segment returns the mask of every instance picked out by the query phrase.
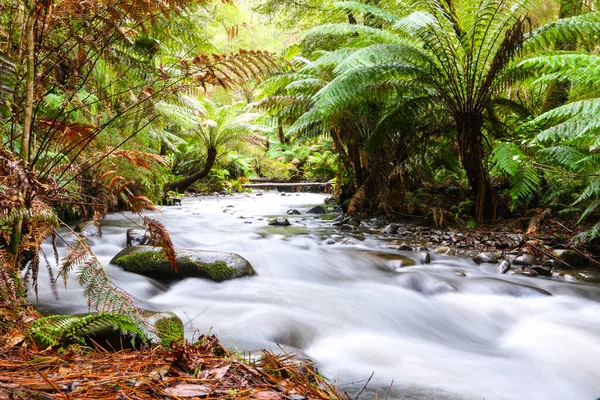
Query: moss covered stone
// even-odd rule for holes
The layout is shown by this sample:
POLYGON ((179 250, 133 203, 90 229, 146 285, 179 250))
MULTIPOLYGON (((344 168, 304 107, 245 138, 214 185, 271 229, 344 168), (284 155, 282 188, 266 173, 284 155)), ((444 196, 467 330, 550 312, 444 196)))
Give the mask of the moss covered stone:
POLYGON ((127 271, 136 273, 157 279, 182 279, 190 277, 196 277, 209 279, 218 282, 241 277, 254 275, 255 271, 249 262, 239 255, 232 253, 187 249, 176 249, 177 272, 176 273, 160 248, 149 246, 131 246, 121 250, 110 262, 121 267, 127 271))
POLYGON ((169 348, 172 343, 176 343, 182 341, 184 338, 184 330, 182 321, 174 312, 155 312, 147 310, 143 310, 142 315, 146 319, 150 326, 155 328, 155 333, 160 340, 161 345, 166 348, 169 348))

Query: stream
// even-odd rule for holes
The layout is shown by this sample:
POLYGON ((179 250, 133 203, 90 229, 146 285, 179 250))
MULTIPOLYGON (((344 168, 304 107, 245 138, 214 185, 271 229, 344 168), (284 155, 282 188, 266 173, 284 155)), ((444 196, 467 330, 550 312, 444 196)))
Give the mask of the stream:
MULTIPOLYGON (((336 215, 307 215, 306 210, 323 202, 326 195, 266 192, 219 197, 184 198, 182 206, 163 207, 163 214, 153 213, 168 229, 175 247, 237 252, 251 262, 258 276, 217 283, 194 278, 167 284, 125 271, 108 263, 126 244, 126 230, 135 226, 130 213, 108 215, 102 222, 103 237, 94 239, 92 248, 115 284, 132 295, 141 308, 173 311, 183 320, 188 340, 210 331, 216 334, 225 346, 245 353, 265 348, 279 351, 279 347, 310 357, 318 364, 320 372, 339 385, 340 390, 355 396, 374 374, 360 399, 474 399, 598 399, 600 389, 600 287, 551 279, 500 275, 491 264, 476 265, 471 259, 432 253, 431 264, 420 265, 417 253, 398 251, 398 237, 381 234, 382 227, 343 233, 329 221, 336 215), (389 266, 397 255, 414 258, 417 265, 395 270, 389 266), (288 227, 267 226, 269 219, 284 215, 293 224, 288 227), (302 215, 285 215, 288 209, 298 209, 302 215)), ((58 299, 54 298, 41 268, 38 305, 44 310, 59 313, 88 312, 74 273, 66 288, 59 284, 58 299)), ((45 244, 44 251, 52 255, 51 244, 45 244)))

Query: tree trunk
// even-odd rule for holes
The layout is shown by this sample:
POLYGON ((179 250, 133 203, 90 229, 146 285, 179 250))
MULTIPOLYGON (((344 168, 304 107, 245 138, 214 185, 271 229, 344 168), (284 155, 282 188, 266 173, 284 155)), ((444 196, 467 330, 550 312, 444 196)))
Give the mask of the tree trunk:
POLYGON ((186 189, 199 180, 209 175, 210 172, 216 160, 217 152, 216 148, 209 148, 207 154, 207 158, 203 169, 200 171, 190 176, 175 182, 170 183, 166 185, 164 191, 166 192, 171 191, 175 191, 179 193, 184 193, 186 189))
POLYGON ((481 131, 483 118, 479 116, 468 115, 458 120, 458 130, 459 156, 463 167, 466 173, 470 186, 475 198, 476 212, 476 218, 478 222, 495 217, 496 205, 496 196, 488 175, 483 164, 483 136, 481 131))
POLYGON ((26 74, 25 78, 26 88, 26 94, 24 110, 23 130, 21 140, 21 159, 28 163, 30 156, 31 138, 31 128, 32 128, 35 79, 35 42, 34 33, 35 11, 35 2, 25 2, 26 18, 25 30, 26 64, 26 74))

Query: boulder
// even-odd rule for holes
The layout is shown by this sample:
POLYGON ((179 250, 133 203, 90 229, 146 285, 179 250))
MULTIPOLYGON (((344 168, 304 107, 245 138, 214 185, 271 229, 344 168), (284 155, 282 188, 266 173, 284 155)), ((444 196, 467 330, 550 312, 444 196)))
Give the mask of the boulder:
POLYGON ((413 251, 413 250, 412 246, 411 246, 406 243, 403 243, 399 245, 398 250, 403 251, 413 251))
POLYGON ((316 206, 307 211, 308 214, 325 214, 326 212, 325 208, 321 206, 316 206))
POLYGON ((88 238, 93 237, 102 237, 102 231, 100 225, 95 223, 92 221, 86 221, 80 223, 75 227, 74 231, 81 234, 83 236, 88 238))
POLYGON ((126 246, 129 247, 129 246, 144 245, 150 244, 150 234, 146 230, 138 229, 128 229, 126 232, 126 246))
POLYGON ((583 255, 576 251, 572 250, 555 249, 552 253, 557 258, 565 263, 572 268, 580 269, 581 268, 585 268, 587 265, 587 261, 583 255))
POLYGON ((431 261, 431 256, 429 252, 425 252, 420 254, 420 260, 421 264, 429 264, 431 261))
POLYGON ((490 252, 484 252, 477 254, 473 259, 474 262, 478 264, 487 263, 497 263, 498 259, 496 253, 490 252))
POLYGON ((301 214, 300 211, 299 211, 295 209, 291 209, 286 212, 287 215, 299 215, 301 214))
POLYGON ((290 226, 291 224, 287 218, 279 217, 278 218, 270 220, 268 224, 268 225, 273 226, 290 226))
POLYGON ((111 263, 120 266, 127 271, 161 280, 182 279, 193 277, 209 279, 216 282, 254 275, 255 271, 249 262, 238 254, 212 251, 189 249, 176 249, 176 260, 178 267, 178 272, 174 271, 163 252, 161 248, 149 246, 131 246, 125 248, 112 259, 111 263))
POLYGON ((506 260, 502 260, 499 264, 496 270, 497 270, 498 273, 502 274, 506 274, 510 269, 511 268, 511 264, 506 260))

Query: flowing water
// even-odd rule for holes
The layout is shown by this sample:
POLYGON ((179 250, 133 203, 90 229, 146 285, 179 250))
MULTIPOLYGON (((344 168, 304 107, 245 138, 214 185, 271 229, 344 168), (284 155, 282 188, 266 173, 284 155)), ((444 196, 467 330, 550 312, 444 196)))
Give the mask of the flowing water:
MULTIPOLYGON (((495 273, 492 265, 477 265, 469 259, 432 254, 432 263, 393 270, 388 267, 398 253, 416 259, 417 255, 392 249, 396 238, 368 231, 359 235, 341 232, 322 216, 304 214, 312 205, 324 203, 324 194, 281 195, 270 191, 262 195, 239 195, 231 197, 185 198, 182 206, 168 207, 155 217, 166 225, 176 247, 236 252, 248 259, 259 275, 221 283, 192 278, 166 285, 108 264, 111 258, 125 246, 125 229, 135 226, 126 214, 111 214, 103 222, 103 234, 92 246, 114 283, 131 294, 142 308, 174 311, 183 319, 189 339, 212 330, 226 346, 242 351, 281 347, 308 356, 318 363, 321 372, 338 383, 341 390, 355 395, 374 372, 360 399, 388 398, 397 399, 597 399, 600 393, 600 287, 540 278, 508 276, 495 273), (282 215, 292 207, 303 213, 290 217, 291 227, 268 227, 270 217, 282 215)), ((71 278, 67 289, 59 288, 59 299, 54 299, 43 276, 40 280, 39 305, 54 312, 83 312, 88 311, 75 278, 71 278)), ((53 253, 47 244, 46 254, 53 253)))

